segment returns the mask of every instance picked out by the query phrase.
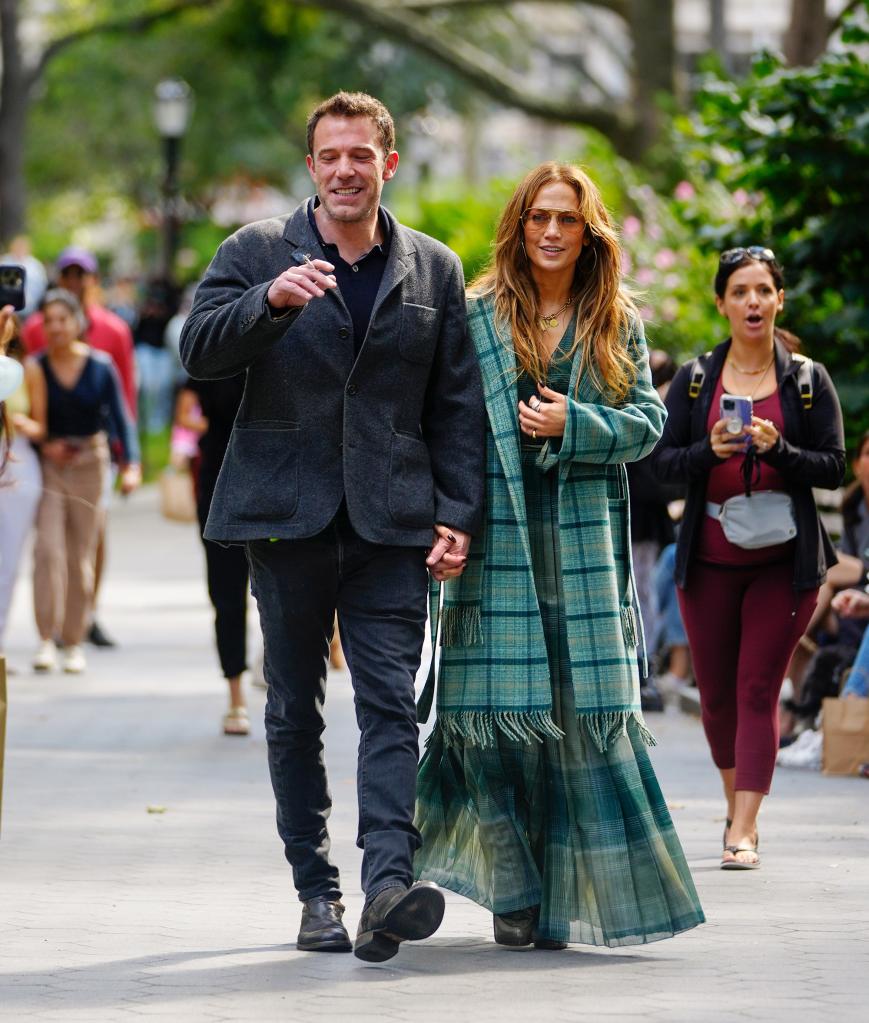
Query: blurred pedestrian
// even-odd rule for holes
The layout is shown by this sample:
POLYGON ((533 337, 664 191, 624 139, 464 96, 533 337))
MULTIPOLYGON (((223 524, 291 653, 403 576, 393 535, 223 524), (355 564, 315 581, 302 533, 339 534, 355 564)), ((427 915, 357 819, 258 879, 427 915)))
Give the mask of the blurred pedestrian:
POLYGON ((44 488, 37 515, 33 586, 36 621, 41 643, 32 664, 36 671, 50 671, 56 667, 55 636, 63 642, 63 667, 66 672, 81 673, 87 664, 82 647, 93 596, 96 551, 104 514, 103 494, 109 457, 106 424, 119 439, 122 451, 121 489, 125 494, 135 489, 141 481, 136 433, 126 408, 112 359, 79 340, 86 324, 76 296, 60 288, 46 293, 43 308, 44 326, 48 347, 36 357, 45 382, 47 431, 40 450, 44 488))
POLYGON ((666 938, 704 921, 694 886, 646 750, 653 741, 641 714, 637 657, 639 630, 633 606, 624 463, 646 456, 659 436, 665 412, 650 378, 641 321, 620 280, 621 255, 617 237, 596 185, 576 167, 547 162, 529 173, 516 189, 499 220, 492 263, 470 289, 468 328, 481 366, 488 417, 485 530, 472 541, 467 571, 445 585, 436 724, 420 767, 417 820, 424 841, 415 863, 417 874, 468 897, 493 912, 496 943, 556 950, 571 941, 616 946, 666 938))
MULTIPOLYGON (((109 355, 119 376, 127 412, 134 425, 136 420, 137 388, 132 334, 128 325, 103 305, 96 257, 89 251, 77 246, 69 246, 60 253, 56 265, 58 286, 74 295, 84 311, 85 327, 81 340, 92 347, 109 355)), ((94 605, 89 612, 88 641, 97 647, 111 647, 116 645, 96 619, 96 605, 106 557, 106 537, 105 530, 114 478, 111 462, 106 463, 106 480, 102 490, 104 511, 97 550, 93 594, 94 605)), ((32 315, 24 325, 23 338, 28 354, 38 354, 46 348, 47 340, 42 311, 32 315)), ((112 445, 111 454, 117 459, 120 455, 119 438, 110 438, 112 445)))
MULTIPOLYGON (((669 512, 669 504, 684 497, 684 487, 663 484, 652 470, 650 454, 640 460, 626 464, 629 492, 631 549, 638 607, 642 615, 644 636, 647 648, 641 651, 641 659, 650 671, 657 668, 655 641, 659 634, 660 626, 654 579, 655 565, 662 550, 675 539, 674 525, 669 512)), ((663 401, 677 367, 671 356, 663 350, 655 349, 649 353, 649 366, 653 385, 663 401)), ((650 673, 647 678, 641 678, 641 706, 644 711, 663 711, 663 698, 654 676, 650 673)))
POLYGON ((267 685, 266 731, 279 830, 303 908, 297 947, 309 951, 350 951, 337 869, 330 861, 327 822, 331 804, 323 758, 323 707, 329 645, 336 609, 354 690, 361 737, 359 752, 359 844, 363 849, 362 885, 366 898, 353 951, 364 961, 383 961, 395 955, 402 940, 428 937, 441 923, 444 899, 434 885, 413 883, 412 858, 420 839, 412 820, 419 748, 413 686, 421 655, 426 619, 427 563, 433 572, 461 569, 482 511, 483 421, 478 372, 466 334, 463 276, 459 258, 442 244, 404 227, 380 205, 381 191, 398 167, 392 118, 381 102, 363 94, 340 93, 321 104, 309 118, 307 164, 318 193, 287 217, 248 225, 225 241, 212 261, 181 334, 182 361, 194 377, 220 379, 246 370, 244 395, 211 505, 205 537, 218 542, 245 542, 264 636, 267 685))
POLYGON ((42 489, 41 472, 35 446, 45 437, 46 399, 44 377, 33 359, 25 359, 18 320, 14 316, 11 320, 14 332, 6 344, 5 356, 24 366, 17 387, 5 398, 4 405, 6 427, 10 433, 2 451, 5 467, 0 484, 0 656, 2 656, 7 619, 24 546, 33 524, 42 489))
MULTIPOLYGON (((869 628, 864 630, 860 645, 840 695, 843 698, 869 698, 869 628)), ((833 598, 833 608, 842 618, 869 621, 869 594, 864 590, 851 589, 842 591, 833 598)))
POLYGON ((836 556, 813 502, 812 486, 834 489, 841 484, 845 462, 841 409, 826 368, 796 355, 776 337, 775 319, 784 306, 783 273, 771 249, 755 246, 722 252, 714 284, 717 309, 729 322, 731 336, 709 353, 684 365, 676 375, 667 396, 668 420, 653 459, 662 479, 689 485, 677 550, 676 580, 701 700, 702 719, 714 762, 721 773, 728 809, 721 866, 727 870, 759 867, 757 818, 763 798, 769 793, 778 743, 777 707, 784 674, 792 653, 811 616, 819 588, 836 556), (745 418, 722 413, 722 397, 736 410, 746 407, 745 418), (729 510, 745 514, 734 522, 729 510))
POLYGON ((205 538, 204 533, 217 479, 230 439, 233 425, 244 391, 244 373, 229 378, 211 381, 189 380, 179 393, 176 406, 175 424, 198 434, 199 459, 195 475, 197 515, 205 553, 208 594, 215 612, 214 630, 220 665, 229 688, 229 706, 222 719, 223 732, 227 735, 248 735, 251 728, 242 687, 242 674, 247 668, 247 608, 249 585, 249 571, 244 546, 221 544, 205 538))

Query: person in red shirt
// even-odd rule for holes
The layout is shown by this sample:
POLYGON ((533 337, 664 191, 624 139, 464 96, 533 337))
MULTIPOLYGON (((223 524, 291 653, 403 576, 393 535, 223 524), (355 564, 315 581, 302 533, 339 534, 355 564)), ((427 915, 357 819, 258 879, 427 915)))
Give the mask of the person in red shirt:
MULTIPOLYGON (((94 255, 84 248, 70 245, 61 252, 56 263, 58 285, 74 294, 84 309, 87 325, 82 339, 95 349, 105 352, 111 357, 119 376, 127 410, 134 424, 137 416, 137 385, 132 332, 125 321, 98 302, 99 289, 98 264, 94 255)), ((42 312, 37 312, 30 316, 25 323, 22 334, 23 343, 29 355, 35 355, 45 349, 46 343, 42 312)), ((95 608, 105 559, 105 524, 98 546, 94 595, 95 608)), ((108 637, 94 618, 87 634, 88 641, 98 646, 114 646, 114 642, 108 637)), ((105 487, 105 493, 109 495, 111 488, 105 487)))
MULTIPOLYGON (((94 348, 106 352, 112 358, 120 378, 128 412, 135 422, 137 412, 136 385, 133 339, 129 326, 118 316, 100 304, 96 298, 99 288, 98 265, 94 256, 85 249, 73 246, 63 250, 57 260, 57 284, 75 295, 84 308, 88 323, 83 339, 94 348)), ((45 349, 46 343, 42 313, 38 312, 27 318, 23 331, 23 341, 29 355, 35 355, 45 349)))

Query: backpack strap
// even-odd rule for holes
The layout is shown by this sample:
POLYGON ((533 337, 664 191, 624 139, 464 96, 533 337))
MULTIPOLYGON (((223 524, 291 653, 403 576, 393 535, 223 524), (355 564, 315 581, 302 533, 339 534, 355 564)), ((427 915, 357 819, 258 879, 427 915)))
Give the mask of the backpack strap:
POLYGON ((712 353, 708 352, 703 355, 696 357, 687 364, 690 368, 690 375, 688 387, 688 395, 691 400, 695 400, 699 396, 706 374, 706 364, 712 353))
POLYGON ((797 377, 798 388, 803 407, 807 411, 811 409, 813 404, 813 360, 799 353, 792 353, 791 358, 798 364, 797 377))

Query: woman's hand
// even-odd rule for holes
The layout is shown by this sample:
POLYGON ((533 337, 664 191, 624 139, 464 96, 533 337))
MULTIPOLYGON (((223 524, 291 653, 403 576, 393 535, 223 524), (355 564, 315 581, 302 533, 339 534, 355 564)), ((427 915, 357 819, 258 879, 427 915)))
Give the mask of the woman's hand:
POLYGON ((744 453, 747 432, 745 428, 738 434, 729 433, 726 428, 727 420, 721 418, 713 426, 709 434, 711 446, 714 453, 719 459, 726 459, 737 453, 744 453))
POLYGON ((542 385, 538 384, 539 396, 532 396, 528 404, 522 401, 518 403, 520 427, 523 433, 535 439, 549 437, 563 437, 567 418, 567 396, 542 385))
POLYGON ((138 488, 142 482, 141 466, 136 463, 130 463, 125 466, 120 475, 120 490, 123 495, 128 495, 138 488))
POLYGON ((774 447, 779 437, 779 433, 776 427, 771 421, 752 416, 752 424, 748 429, 758 453, 762 454, 774 447))
POLYGON ((48 440, 41 444, 40 451, 42 456, 52 463, 58 466, 63 466, 68 464, 74 456, 74 453, 68 444, 62 439, 48 440))

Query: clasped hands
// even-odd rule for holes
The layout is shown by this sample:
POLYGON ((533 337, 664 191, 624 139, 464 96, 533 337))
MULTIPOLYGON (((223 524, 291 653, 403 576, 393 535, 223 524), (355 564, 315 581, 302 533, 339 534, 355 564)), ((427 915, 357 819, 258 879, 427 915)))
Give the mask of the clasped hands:
POLYGON ((538 383, 539 396, 531 396, 528 404, 520 400, 518 404, 520 430, 533 439, 564 436, 567 418, 567 396, 538 383))
POLYGON ((752 416, 751 425, 743 428, 739 434, 729 433, 726 428, 727 420, 719 419, 713 426, 709 436, 712 449, 718 458, 726 459, 737 453, 745 452, 745 438, 750 438, 759 454, 767 453, 777 442, 780 433, 771 421, 752 416))
POLYGON ((471 540, 471 534, 437 523, 434 528, 433 543, 426 559, 426 564, 433 578, 439 582, 459 576, 465 568, 471 540))

